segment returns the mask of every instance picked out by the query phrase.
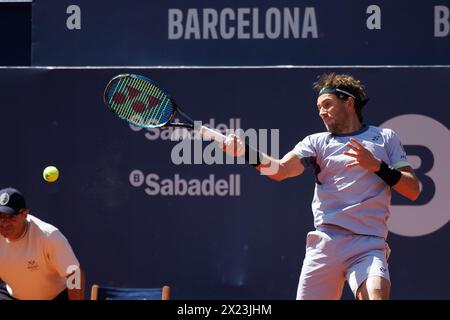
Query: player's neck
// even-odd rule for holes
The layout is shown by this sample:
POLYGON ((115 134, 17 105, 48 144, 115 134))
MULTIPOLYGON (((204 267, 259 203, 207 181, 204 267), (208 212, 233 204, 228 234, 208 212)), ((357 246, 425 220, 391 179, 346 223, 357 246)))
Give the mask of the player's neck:
POLYGON ((359 131, 363 128, 363 124, 361 123, 357 117, 352 118, 348 119, 347 123, 343 126, 338 134, 349 134, 354 133, 359 131))

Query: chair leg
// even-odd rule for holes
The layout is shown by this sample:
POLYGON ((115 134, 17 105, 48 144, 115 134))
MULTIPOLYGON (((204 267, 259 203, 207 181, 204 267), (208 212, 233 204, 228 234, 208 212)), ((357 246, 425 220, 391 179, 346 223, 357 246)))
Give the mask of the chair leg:
POLYGON ((170 287, 168 286, 164 286, 162 290, 162 300, 170 300, 170 287))
POLYGON ((99 286, 94 284, 93 286, 92 284, 91 293, 91 300, 98 300, 98 292, 99 286))

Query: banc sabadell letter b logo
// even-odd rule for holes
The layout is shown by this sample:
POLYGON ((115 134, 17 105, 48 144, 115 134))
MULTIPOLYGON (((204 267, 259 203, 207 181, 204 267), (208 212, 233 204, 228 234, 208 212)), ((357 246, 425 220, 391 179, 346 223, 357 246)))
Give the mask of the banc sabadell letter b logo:
POLYGON ((408 201, 393 192, 391 215, 388 221, 389 230, 395 234, 414 237, 426 235, 438 230, 447 224, 450 219, 450 207, 449 203, 450 193, 450 146, 446 146, 446 142, 450 140, 450 132, 448 128, 438 121, 427 116, 415 114, 405 114, 391 119, 381 124, 381 127, 390 128, 398 133, 407 154, 407 158, 421 183, 421 194, 415 202, 408 201))

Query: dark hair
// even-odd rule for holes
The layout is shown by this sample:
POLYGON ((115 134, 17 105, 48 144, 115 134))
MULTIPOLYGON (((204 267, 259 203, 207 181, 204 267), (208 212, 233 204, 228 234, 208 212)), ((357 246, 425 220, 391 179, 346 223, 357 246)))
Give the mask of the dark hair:
MULTIPOLYGON (((325 73, 318 77, 318 80, 313 84, 313 88, 319 93, 323 88, 327 87, 331 88, 340 89, 349 93, 355 97, 355 110, 359 120, 362 123, 363 118, 362 113, 362 109, 368 101, 364 87, 359 80, 355 79, 353 76, 345 74, 325 73)), ((338 97, 345 100, 348 99, 349 95, 342 94, 338 95, 338 97)))

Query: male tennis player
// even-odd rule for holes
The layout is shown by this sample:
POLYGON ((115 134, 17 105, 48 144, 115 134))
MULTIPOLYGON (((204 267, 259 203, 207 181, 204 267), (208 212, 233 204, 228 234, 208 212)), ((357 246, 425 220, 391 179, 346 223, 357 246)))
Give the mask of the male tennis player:
MULTIPOLYGON (((368 100, 361 82, 348 75, 331 73, 322 75, 313 86, 318 92, 317 107, 327 131, 307 136, 280 160, 261 153, 255 166, 264 174, 264 168, 270 166, 278 166, 278 170, 267 174, 270 178, 279 181, 302 174, 305 168, 311 168, 315 171, 316 180, 314 197, 312 202, 315 230, 308 233, 306 241, 306 252, 300 276, 297 294, 297 299, 340 299, 345 281, 347 281, 357 299, 389 299, 390 283, 387 259, 390 252, 386 242, 388 231, 386 223, 389 216, 389 208, 392 188, 407 198, 413 200, 417 199, 420 193, 419 182, 406 158, 406 154, 397 134, 392 130, 363 124, 362 109, 368 100)), ((226 152, 235 156, 241 156, 245 153, 246 158, 251 159, 253 150, 244 147, 242 140, 234 135, 229 135, 223 146, 226 152)))
POLYGON ((15 299, 26 300, 83 300, 83 277, 77 260, 69 243, 62 233, 55 227, 31 215, 27 209, 24 197, 19 190, 12 188, 0 189, 0 300, 11 300, 15 299), (78 275, 79 279, 73 278, 78 275))

